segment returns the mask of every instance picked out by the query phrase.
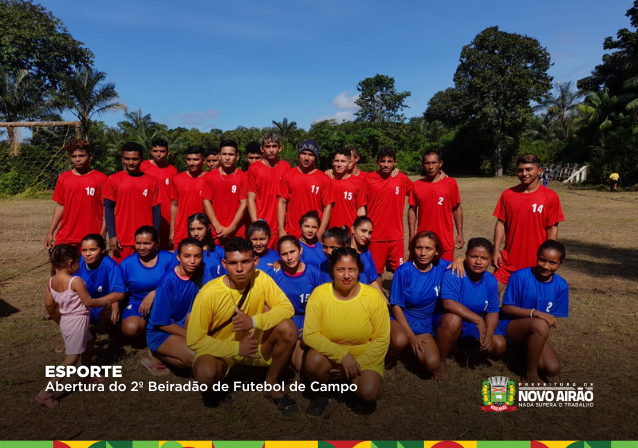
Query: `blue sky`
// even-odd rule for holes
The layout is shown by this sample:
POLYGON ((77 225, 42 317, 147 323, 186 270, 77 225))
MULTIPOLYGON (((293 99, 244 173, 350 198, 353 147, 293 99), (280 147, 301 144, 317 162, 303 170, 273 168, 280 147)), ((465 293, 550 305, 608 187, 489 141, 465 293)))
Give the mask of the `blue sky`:
MULTIPOLYGON (((233 129, 239 125, 263 127, 287 117, 307 129, 313 121, 333 117, 340 119, 352 117, 357 82, 378 73, 395 77, 397 89, 411 91, 406 117, 421 115, 433 93, 453 85, 452 79, 463 46, 469 44, 477 33, 496 24, 504 31, 525 34, 537 38, 550 52, 554 66, 549 70, 555 80, 576 80, 587 75, 601 61, 603 39, 630 25, 625 13, 632 5, 632 0, 565 0, 507 1, 501 0, 411 1, 265 1, 246 0, 239 2, 197 1, 186 2, 113 0, 99 3, 75 0, 39 0, 42 4, 64 23, 72 35, 95 53, 95 68, 108 73, 108 80, 115 83, 122 101, 131 109, 139 108, 170 127, 195 127, 207 132, 210 128, 233 129)), ((124 117, 118 113, 101 117, 108 125, 114 125, 124 117)))

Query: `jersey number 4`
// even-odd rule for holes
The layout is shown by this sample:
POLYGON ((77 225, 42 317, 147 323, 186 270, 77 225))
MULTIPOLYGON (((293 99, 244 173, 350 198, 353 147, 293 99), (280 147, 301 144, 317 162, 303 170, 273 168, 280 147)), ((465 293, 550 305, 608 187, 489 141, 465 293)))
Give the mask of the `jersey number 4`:
POLYGON ((542 203, 539 207, 538 204, 533 204, 532 206, 533 210, 533 214, 534 213, 538 212, 539 214, 543 212, 542 211, 544 206, 542 203))
POLYGON ((145 189, 142 194, 146 197, 148 193, 148 189, 145 189))

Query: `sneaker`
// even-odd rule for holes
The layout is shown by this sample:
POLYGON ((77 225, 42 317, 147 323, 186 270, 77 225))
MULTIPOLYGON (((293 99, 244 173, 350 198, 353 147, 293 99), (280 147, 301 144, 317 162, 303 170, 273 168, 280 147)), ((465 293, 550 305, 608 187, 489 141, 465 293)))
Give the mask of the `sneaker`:
POLYGON ((314 396, 306 410, 306 414, 312 417, 316 417, 317 418, 323 416, 323 415, 329 406, 332 400, 329 396, 318 394, 314 396))

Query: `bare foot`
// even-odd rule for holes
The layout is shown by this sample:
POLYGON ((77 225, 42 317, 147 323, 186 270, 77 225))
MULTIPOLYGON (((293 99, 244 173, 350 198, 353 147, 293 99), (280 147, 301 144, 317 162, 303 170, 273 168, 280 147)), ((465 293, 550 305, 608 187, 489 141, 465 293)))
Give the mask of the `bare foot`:
POLYGON ((522 382, 537 384, 545 384, 545 381, 537 374, 532 374, 528 373, 526 376, 522 376, 521 379, 522 382))
POLYGON ((433 371, 433 379, 438 382, 446 382, 451 384, 451 382, 447 373, 446 365, 443 363, 441 363, 438 368, 433 371))

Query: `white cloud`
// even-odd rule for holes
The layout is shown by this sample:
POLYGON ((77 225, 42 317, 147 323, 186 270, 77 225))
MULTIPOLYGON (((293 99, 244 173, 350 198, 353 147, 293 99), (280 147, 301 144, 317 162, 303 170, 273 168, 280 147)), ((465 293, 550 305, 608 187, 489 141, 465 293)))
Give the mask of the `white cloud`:
POLYGON ((178 126, 191 127, 203 127, 206 125, 210 125, 212 121, 218 118, 220 111, 219 109, 210 109, 205 111, 191 112, 187 112, 178 114, 174 114, 164 119, 165 124, 170 127, 176 122, 178 126))
POLYGON ((333 105, 338 109, 342 111, 351 110, 358 110, 360 107, 354 102, 359 98, 359 94, 349 95, 351 91, 344 91, 334 98, 333 105))
POLYGON ((328 115, 318 118, 311 120, 311 124, 323 121, 330 120, 336 120, 338 124, 344 121, 350 121, 354 119, 354 115, 353 111, 340 111, 333 115, 328 115))

